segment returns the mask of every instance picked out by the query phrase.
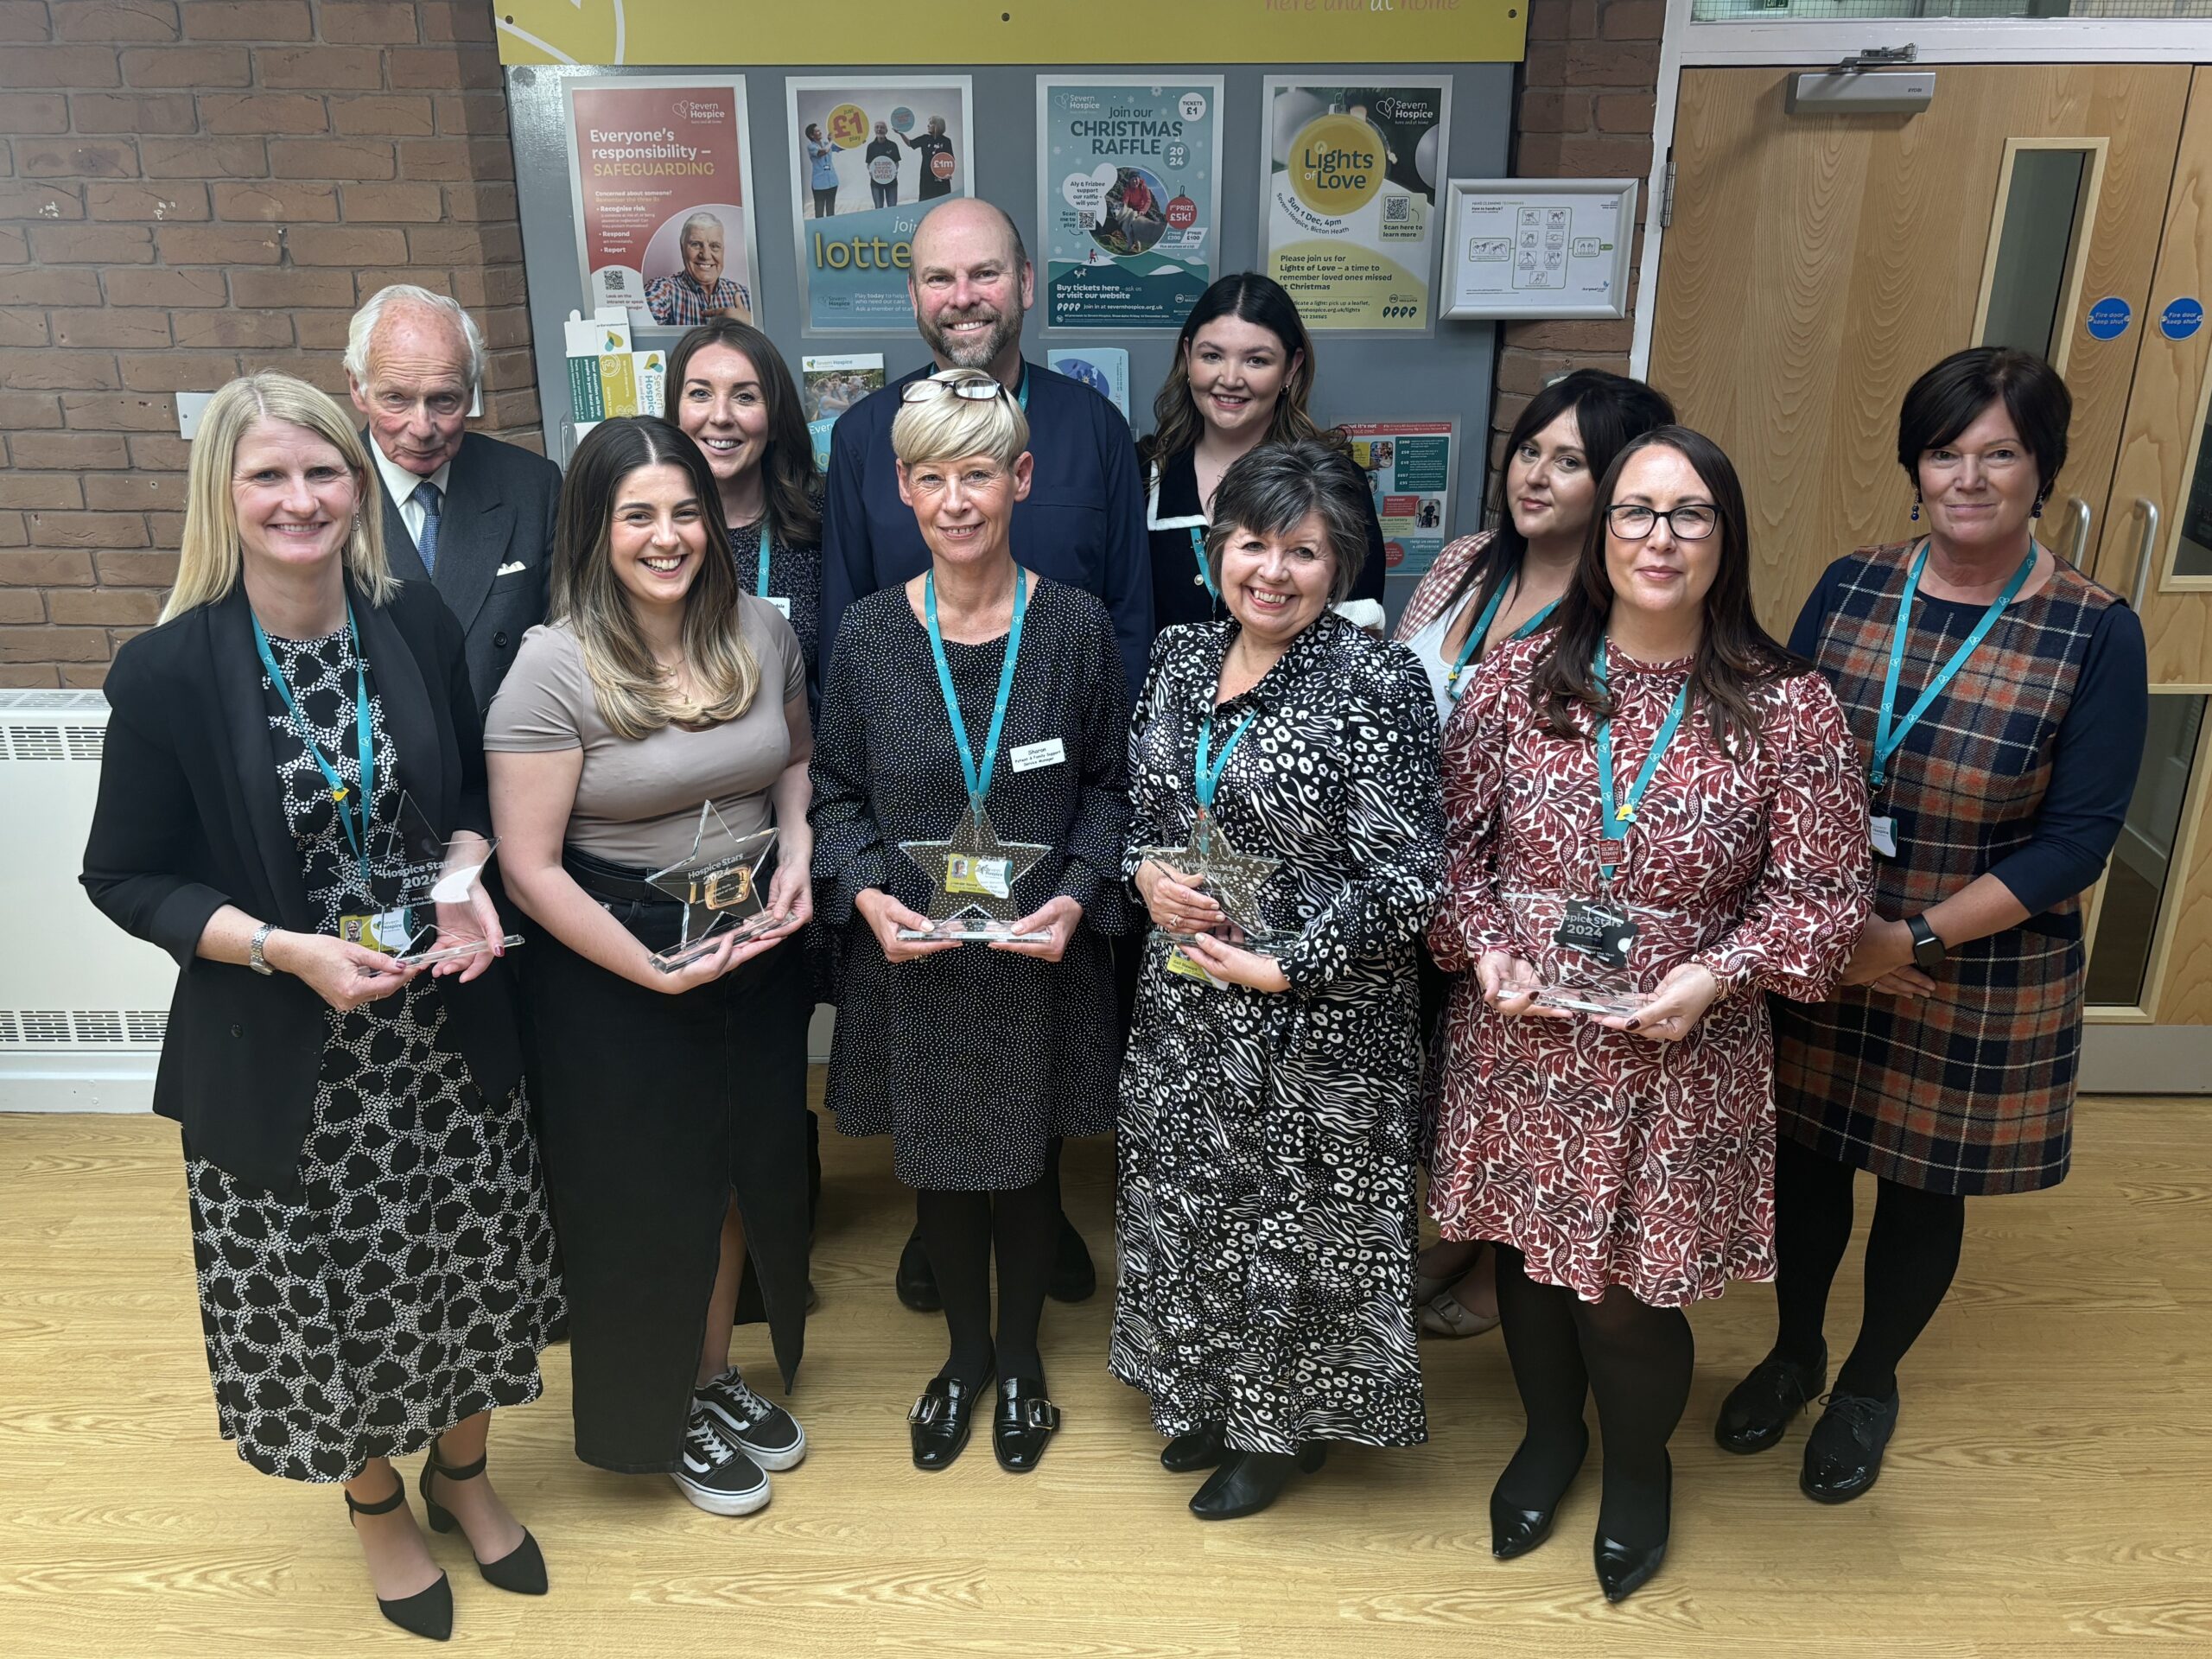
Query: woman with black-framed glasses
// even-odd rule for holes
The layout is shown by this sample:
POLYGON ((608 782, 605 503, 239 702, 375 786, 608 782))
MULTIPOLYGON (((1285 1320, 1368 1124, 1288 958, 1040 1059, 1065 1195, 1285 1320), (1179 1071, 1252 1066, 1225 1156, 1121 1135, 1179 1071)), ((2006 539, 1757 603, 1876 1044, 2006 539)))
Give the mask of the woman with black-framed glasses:
POLYGON ((1774 1272, 1772 1051, 1764 992, 1817 1001, 1837 983, 1866 912, 1868 853, 1863 780, 1848 728, 1827 683, 1764 632, 1751 610, 1747 519, 1733 467, 1710 439, 1672 425, 1634 439, 1607 471, 1580 563, 1549 631, 1492 650, 1445 735, 1441 767, 1451 849, 1443 901, 1428 938, 1440 968, 1465 975, 1452 991, 1430 1205, 1444 1236, 1497 1244, 1499 1308, 1528 1430, 1491 1497, 1494 1554, 1510 1559, 1540 1545, 1587 1451, 1585 1395, 1594 1393, 1604 1437, 1604 1491, 1592 1557, 1604 1593, 1619 1600, 1657 1570, 1669 1541, 1672 1480, 1667 1444, 1687 1401, 1694 1351, 1684 1306, 1774 1272))

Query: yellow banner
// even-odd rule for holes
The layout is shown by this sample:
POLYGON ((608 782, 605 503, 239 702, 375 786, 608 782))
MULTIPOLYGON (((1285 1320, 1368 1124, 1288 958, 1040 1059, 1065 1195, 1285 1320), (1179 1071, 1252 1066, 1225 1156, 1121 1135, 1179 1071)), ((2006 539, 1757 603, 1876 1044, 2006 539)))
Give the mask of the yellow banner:
POLYGON ((503 63, 743 67, 749 65, 929 67, 1013 64, 1063 67, 1258 63, 1314 64, 1512 62, 1522 59, 1528 0, 814 0, 813 4, 778 0, 502 0, 494 9, 503 63))

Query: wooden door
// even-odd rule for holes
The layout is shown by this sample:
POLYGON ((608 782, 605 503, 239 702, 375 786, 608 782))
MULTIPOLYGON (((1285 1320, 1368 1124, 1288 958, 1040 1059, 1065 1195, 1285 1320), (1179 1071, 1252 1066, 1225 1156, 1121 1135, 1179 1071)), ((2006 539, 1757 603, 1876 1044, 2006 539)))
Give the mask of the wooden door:
POLYGON ((2056 486, 2053 538, 2066 547, 2064 504, 2078 496, 2101 533, 2133 367, 2134 339, 2099 340, 2086 326, 2092 306, 2114 296, 2144 314, 2190 88, 2190 66, 1942 66, 1931 107, 1915 114, 1789 116, 1783 107, 1789 68, 1698 68, 1683 73, 1674 144, 1674 210, 1662 251, 1649 378, 1675 400, 1686 422, 1719 441, 1741 471, 1751 516, 1755 589, 1767 626, 1784 634, 1824 565, 1852 547, 1907 536, 1911 493, 1894 454, 1897 410, 1912 379, 1946 353, 1980 341, 2006 192, 2022 151, 2071 141, 2086 154, 2075 240, 2069 248, 2050 351, 2076 397, 2070 460, 2056 486))

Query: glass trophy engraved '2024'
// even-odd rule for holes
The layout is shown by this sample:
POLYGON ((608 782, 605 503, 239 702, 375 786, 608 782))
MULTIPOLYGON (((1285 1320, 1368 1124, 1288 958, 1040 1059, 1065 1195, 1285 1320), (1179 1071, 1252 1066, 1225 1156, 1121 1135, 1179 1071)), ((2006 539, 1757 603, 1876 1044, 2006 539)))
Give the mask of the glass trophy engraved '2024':
POLYGON ((376 828, 376 849, 369 862, 372 896, 381 908, 375 915, 359 918, 352 941, 391 954, 401 966, 428 965, 474 954, 489 946, 505 949, 524 943, 521 935, 489 936, 482 927, 475 904, 498 842, 479 836, 449 838, 439 834, 407 791, 401 792, 395 822, 376 828))

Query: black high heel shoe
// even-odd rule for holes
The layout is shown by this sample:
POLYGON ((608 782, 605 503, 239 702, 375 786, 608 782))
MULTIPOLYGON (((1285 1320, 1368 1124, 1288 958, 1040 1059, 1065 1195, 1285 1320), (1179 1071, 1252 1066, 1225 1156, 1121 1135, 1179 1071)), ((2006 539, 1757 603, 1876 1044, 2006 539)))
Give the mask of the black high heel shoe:
POLYGON ((1666 1516, 1660 1539, 1655 1546, 1635 1547, 1608 1538, 1602 1529, 1593 1535, 1593 1563, 1597 1577, 1607 1601, 1617 1603, 1625 1599, 1649 1580, 1662 1564, 1666 1554, 1671 1522, 1671 1459, 1668 1460, 1666 1516))
POLYGON ((1162 1450, 1160 1460, 1163 1468, 1176 1474, 1217 1467, 1227 1452, 1224 1425, 1210 1422, 1171 1440, 1162 1450))
MULTIPOLYGON (((377 1597, 378 1605, 385 1618, 410 1633, 441 1642, 450 1639, 453 1621, 453 1607, 448 1578, 442 1572, 434 1584, 410 1597, 394 1599, 377 1597)), ((351 1525, 358 1515, 381 1516, 404 1506, 406 1494, 404 1478, 399 1478, 390 1498, 369 1504, 358 1503, 350 1492, 345 1492, 351 1525)))
POLYGON ((1219 1466, 1189 1502, 1192 1512, 1203 1520, 1226 1520, 1252 1515, 1269 1506, 1281 1496, 1294 1472, 1313 1473, 1322 1467, 1325 1459, 1325 1446, 1318 1441, 1302 1446, 1294 1455, 1226 1450, 1219 1466))
MULTIPOLYGON (((549 1588, 545 1566, 537 1544, 528 1529, 524 1528, 521 1542, 507 1554, 492 1562, 476 1561, 481 1576, 496 1587, 518 1594, 544 1595, 549 1588)), ((433 1474, 449 1481, 465 1481, 483 1476, 487 1460, 482 1456, 461 1467, 448 1466, 442 1461, 434 1439, 418 1484, 431 1529, 442 1535, 458 1528, 456 1517, 435 1501, 430 1487, 433 1474)))
POLYGON ((1569 1490, 1587 1453, 1589 1433, 1584 1429, 1581 1448, 1560 1487, 1541 1509, 1518 1506, 1501 1496, 1503 1476, 1490 1497, 1493 1556, 1499 1560, 1510 1560, 1529 1553, 1547 1541, 1553 1529, 1557 1505, 1569 1490))

